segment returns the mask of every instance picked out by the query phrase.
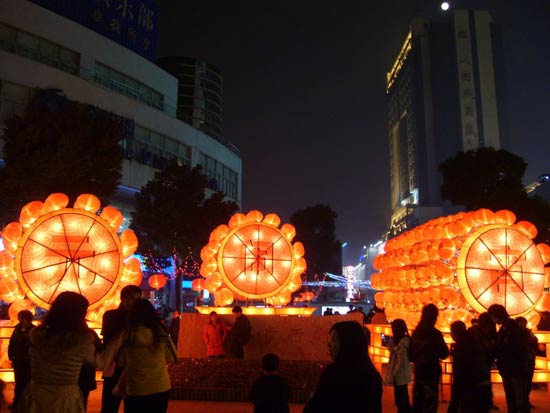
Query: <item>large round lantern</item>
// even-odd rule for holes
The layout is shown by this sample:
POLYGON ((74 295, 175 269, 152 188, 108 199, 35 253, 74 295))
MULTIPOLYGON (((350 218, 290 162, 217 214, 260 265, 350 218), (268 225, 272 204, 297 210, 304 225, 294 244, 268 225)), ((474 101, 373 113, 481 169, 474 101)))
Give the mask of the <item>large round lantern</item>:
MULTIPOLYGON (((221 225, 212 231, 209 243, 201 250, 201 274, 206 278, 205 287, 218 298, 216 302, 225 303, 230 302, 226 296, 229 290, 234 296, 245 297, 251 299, 262 299, 276 296, 286 298, 301 285, 300 277, 306 268, 303 245, 299 242, 291 243, 296 231, 293 226, 286 224, 279 228, 280 220, 276 214, 269 214, 264 217, 262 213, 254 210, 245 215, 241 213, 235 214, 230 220, 228 225, 221 225), (222 295, 215 295, 217 291, 223 291, 222 295)), ((282 298, 276 301, 280 305, 284 304, 282 298)))
MULTIPOLYGON (((44 202, 34 201, 23 207, 19 221, 8 224, 2 233, 2 237, 6 236, 10 247, 3 253, 0 277, 15 278, 19 292, 6 288, 7 300, 14 296, 26 296, 35 304, 47 310, 53 301, 62 291, 72 291, 80 293, 88 299, 90 310, 98 309, 104 302, 117 294, 126 283, 122 278, 127 266, 127 259, 137 249, 137 239, 131 230, 124 231, 120 239, 117 234, 119 227, 113 220, 106 220, 97 214, 101 204, 95 196, 88 194, 80 195, 72 208, 67 208, 68 200, 66 195, 57 193, 49 196, 44 202), (13 265, 5 265, 6 251, 10 254, 13 265)), ((132 279, 135 284, 141 283, 141 270, 133 268, 133 272, 139 271, 132 279)), ((105 207, 112 211, 116 208, 105 207)))
POLYGON ((410 325, 415 325, 419 318, 422 307, 430 302, 436 304, 440 310, 439 326, 446 329, 453 320, 467 321, 479 313, 485 312, 491 304, 502 304, 513 318, 522 314, 529 320, 537 320, 537 311, 548 310, 550 301, 545 292, 549 268, 544 266, 550 261, 550 248, 545 244, 534 245, 533 239, 537 233, 536 226, 526 221, 515 222, 515 216, 511 211, 505 210, 495 212, 485 209, 433 219, 388 241, 384 247, 384 253, 375 257, 374 266, 380 271, 371 278, 372 286, 385 292, 376 296, 377 305, 385 308, 389 318, 404 318, 410 325))
POLYGON ((149 286, 157 290, 164 287, 167 281, 166 276, 163 274, 154 274, 149 277, 148 282, 149 286))

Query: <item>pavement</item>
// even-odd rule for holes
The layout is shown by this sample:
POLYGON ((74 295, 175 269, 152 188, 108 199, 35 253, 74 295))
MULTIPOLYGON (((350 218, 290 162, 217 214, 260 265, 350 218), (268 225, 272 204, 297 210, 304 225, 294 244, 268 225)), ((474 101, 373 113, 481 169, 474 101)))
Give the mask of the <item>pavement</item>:
MULTIPOLYGON (((251 403, 236 402, 218 402, 187 400, 170 400, 168 412, 171 413, 253 413, 253 408, 251 403)), ((530 411, 533 413, 550 413, 550 384, 540 384, 538 388, 532 390, 530 400, 535 407, 530 411)), ((102 384, 98 382, 98 388, 90 394, 88 409, 88 413, 100 413, 101 395, 101 390, 102 384)), ((494 400, 495 404, 499 407, 498 411, 491 413, 506 413, 506 408, 504 394, 501 383, 493 384, 494 400)), ((385 386, 383 396, 383 413, 392 413, 396 411, 393 401, 393 389, 385 386)), ((447 411, 449 396, 449 386, 445 385, 443 389, 443 393, 438 408, 438 413, 446 413, 447 411)), ((5 394, 7 400, 11 402, 13 395, 13 384, 8 382, 5 394)), ((290 413, 298 413, 302 412, 304 404, 290 404, 290 413)), ((122 413, 123 409, 121 405, 119 412, 122 413)))

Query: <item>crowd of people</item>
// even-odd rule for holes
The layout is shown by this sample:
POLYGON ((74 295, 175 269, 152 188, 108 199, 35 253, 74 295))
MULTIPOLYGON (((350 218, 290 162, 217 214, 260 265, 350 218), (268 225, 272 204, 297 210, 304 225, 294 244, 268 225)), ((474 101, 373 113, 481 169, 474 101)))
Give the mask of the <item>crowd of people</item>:
MULTIPOLYGON (((527 413, 531 407, 529 397, 538 345, 536 337, 528 328, 525 318, 512 319, 502 305, 494 304, 468 327, 460 320, 450 325, 453 343, 449 349, 436 325, 439 310, 433 303, 423 307, 420 321, 411 334, 404 320, 396 319, 391 322, 392 336, 385 342, 390 352, 390 358, 383 378, 375 368, 368 354, 369 335, 364 325, 355 321, 337 321, 329 331, 328 352, 332 361, 322 372, 317 387, 304 408, 304 413, 357 412, 381 413, 383 385, 392 386, 397 413, 437 413, 442 360, 452 355, 452 387, 448 413, 485 413, 494 408, 491 386, 491 368, 495 363, 502 378, 508 413, 527 413), (408 386, 413 381, 412 402, 409 398, 408 386)), ((39 326, 33 326, 33 314, 28 310, 19 311, 17 324, 10 339, 8 355, 14 369, 15 385, 13 402, 10 408, 19 413, 85 413, 89 392, 96 388, 95 372, 100 367, 103 375, 101 413, 116 413, 124 402, 124 413, 149 412, 167 413, 170 384, 167 366, 177 360, 176 350, 168 329, 149 300, 142 298, 140 287, 126 286, 121 291, 119 308, 104 313, 100 338, 86 323, 88 300, 74 291, 59 294, 39 326)), ((244 358, 243 348, 251 336, 251 323, 238 305, 233 308, 234 322, 228 327, 214 310, 210 313, 203 335, 207 356, 213 358, 229 357, 244 358)), ((269 352, 262 359, 262 376, 251 386, 250 397, 256 413, 289 413, 290 389, 287 380, 278 374, 279 356, 269 352)), ((350 312, 361 311, 350 307, 350 312)))

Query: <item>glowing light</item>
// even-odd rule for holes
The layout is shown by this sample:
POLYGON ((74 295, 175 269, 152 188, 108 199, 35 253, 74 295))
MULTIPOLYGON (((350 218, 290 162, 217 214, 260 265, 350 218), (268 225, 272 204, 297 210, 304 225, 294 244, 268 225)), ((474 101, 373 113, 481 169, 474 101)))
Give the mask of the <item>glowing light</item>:
POLYGON ((442 10, 445 11, 449 10, 450 6, 451 5, 447 2, 442 2, 440 7, 441 7, 442 10))

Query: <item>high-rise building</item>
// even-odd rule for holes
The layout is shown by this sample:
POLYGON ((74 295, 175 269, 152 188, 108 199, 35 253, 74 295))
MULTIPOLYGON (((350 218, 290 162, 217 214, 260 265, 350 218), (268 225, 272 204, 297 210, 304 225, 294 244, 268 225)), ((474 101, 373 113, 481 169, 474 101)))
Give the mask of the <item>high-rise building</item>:
POLYGON ((442 177, 438 170, 439 165, 458 151, 474 150, 480 147, 493 147, 499 150, 501 143, 501 128, 499 114, 499 103, 495 68, 498 34, 487 11, 454 10, 445 21, 414 19, 401 49, 387 77, 388 117, 390 161, 391 203, 392 213, 390 232, 395 234, 448 211, 444 211, 440 191, 442 177))
POLYGON ((202 60, 180 56, 158 58, 158 65, 178 79, 178 100, 177 117, 196 128, 217 139, 222 139, 223 125, 222 108, 223 98, 223 79, 218 68, 213 65, 202 60))

